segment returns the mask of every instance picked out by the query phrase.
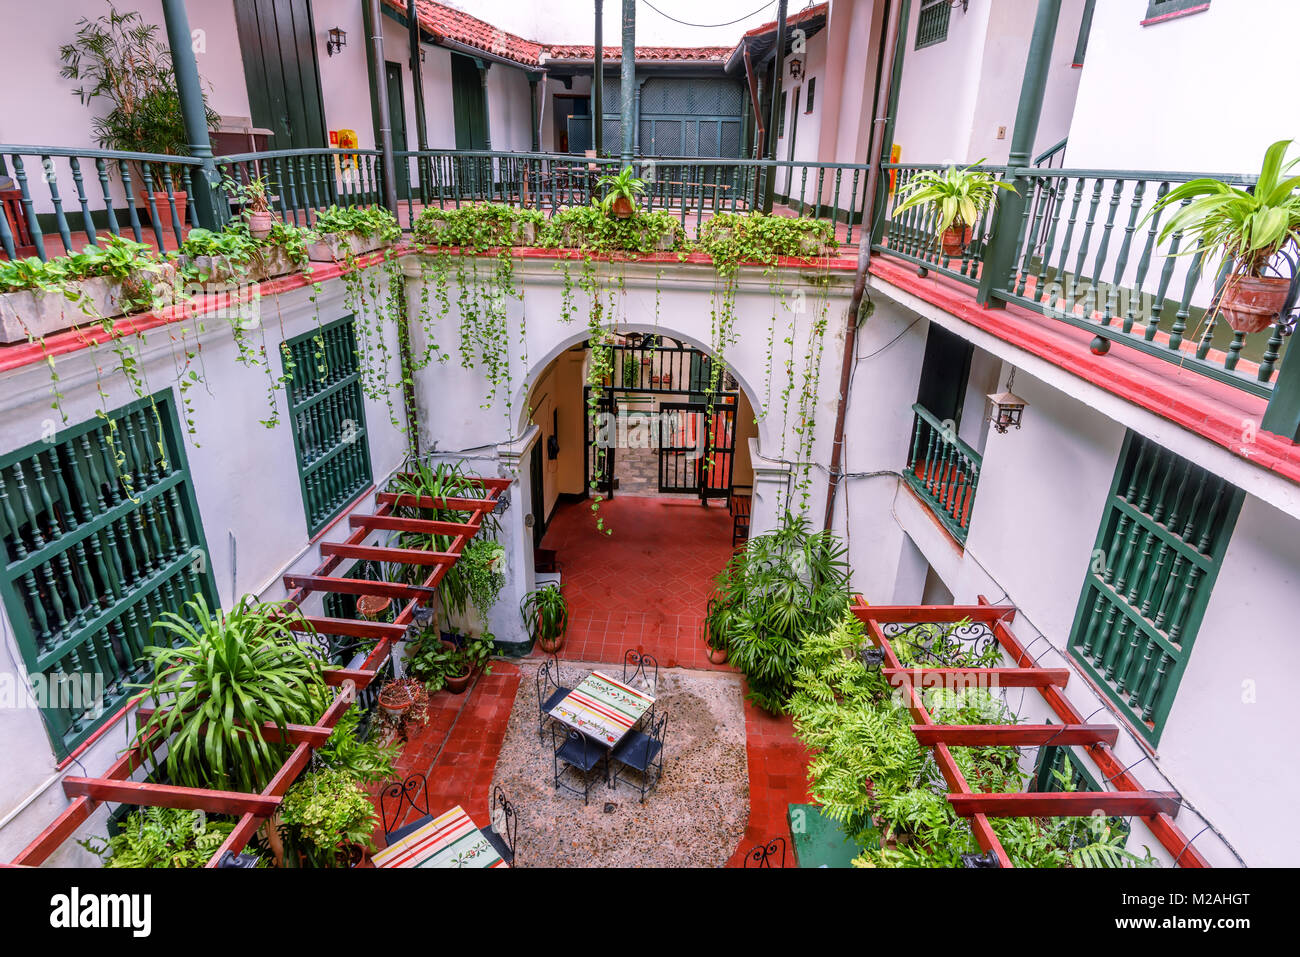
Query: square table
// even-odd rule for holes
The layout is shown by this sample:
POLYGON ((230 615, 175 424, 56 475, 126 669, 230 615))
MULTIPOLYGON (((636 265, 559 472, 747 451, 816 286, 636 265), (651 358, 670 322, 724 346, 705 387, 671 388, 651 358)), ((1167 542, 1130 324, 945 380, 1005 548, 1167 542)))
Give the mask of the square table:
POLYGON ((634 688, 597 670, 585 678, 550 710, 549 714, 563 724, 580 732, 612 750, 654 705, 654 696, 634 688))
POLYGON ((374 854, 372 858, 375 867, 400 868, 485 868, 506 867, 506 863, 463 809, 458 805, 429 821, 392 845, 374 854))

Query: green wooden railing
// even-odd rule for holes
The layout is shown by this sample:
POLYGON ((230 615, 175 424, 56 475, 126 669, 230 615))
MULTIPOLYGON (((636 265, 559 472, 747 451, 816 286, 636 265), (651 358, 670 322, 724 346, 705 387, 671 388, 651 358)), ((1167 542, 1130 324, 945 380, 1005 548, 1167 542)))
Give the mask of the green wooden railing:
POLYGON ((947 530, 959 541, 965 543, 982 463, 981 455, 958 437, 954 423, 940 421, 920 404, 913 404, 914 421, 907 465, 902 475, 908 484, 928 505, 947 530))
POLYGON ((201 592, 214 608, 218 604, 171 391, 138 400, 117 410, 0 457, 0 593, 56 753, 62 757, 83 741, 126 700, 142 676, 141 651, 159 640, 151 625, 166 611, 182 612, 184 602, 201 592), (89 700, 75 692, 88 679, 102 690, 101 700, 89 700))
MULTIPOLYGON (((215 162, 220 183, 230 180, 243 184, 259 176, 269 184, 271 204, 283 220, 301 226, 312 226, 315 211, 334 205, 343 206, 375 205, 382 200, 382 160, 377 150, 297 149, 249 153, 218 157, 215 162)), ((216 205, 225 222, 238 211, 225 196, 216 205)))
POLYGON ((1244 495, 1220 477, 1131 432, 1124 443, 1071 632, 1069 651, 1085 672, 1132 721, 1133 726, 1152 744, 1157 744, 1194 641, 1244 495))
POLYGON ((349 316, 287 341, 284 364, 297 460, 309 535, 315 535, 373 482, 353 317, 349 316))

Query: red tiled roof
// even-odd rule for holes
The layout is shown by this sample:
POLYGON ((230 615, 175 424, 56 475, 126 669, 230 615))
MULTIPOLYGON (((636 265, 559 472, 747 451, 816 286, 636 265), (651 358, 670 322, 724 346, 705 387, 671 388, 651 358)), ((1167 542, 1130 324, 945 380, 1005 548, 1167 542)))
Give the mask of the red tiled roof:
MULTIPOLYGON (((721 62, 725 61, 734 48, 729 46, 689 47, 647 47, 637 46, 635 54, 637 60, 672 61, 700 61, 721 62)), ((548 48, 547 54, 550 59, 573 60, 594 60, 595 50, 594 45, 557 45, 548 48)), ((604 59, 617 61, 621 59, 621 48, 616 46, 605 46, 604 51, 604 59)))
MULTIPOLYGON (((796 13, 787 15, 786 24, 788 28, 813 17, 826 14, 829 8, 829 2, 825 2, 809 7, 796 13)), ((775 31, 778 23, 774 20, 746 32, 743 37, 752 37, 775 31)))

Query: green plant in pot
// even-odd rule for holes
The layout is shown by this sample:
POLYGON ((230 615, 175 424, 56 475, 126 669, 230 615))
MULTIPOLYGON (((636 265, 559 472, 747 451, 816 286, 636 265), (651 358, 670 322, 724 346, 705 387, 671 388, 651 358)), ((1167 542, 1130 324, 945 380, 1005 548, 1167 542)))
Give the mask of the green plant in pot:
MULTIPOLYGON (((146 22, 138 11, 122 12, 110 3, 108 12, 95 18, 79 18, 74 40, 60 47, 61 77, 82 82, 73 92, 85 105, 102 97, 112 108, 93 120, 92 133, 103 149, 188 157, 190 151, 169 49, 158 37, 159 25, 146 22)), ((148 209, 148 190, 152 188, 155 207, 164 219, 168 208, 164 171, 171 179, 179 220, 185 222, 187 194, 182 189, 182 166, 131 163, 136 173, 135 185, 142 207, 148 209), (147 169, 151 183, 142 175, 147 169)), ((222 119, 204 100, 208 128, 218 128, 222 119)))
POLYGON ((90 838, 77 842, 84 848, 102 859, 104 866, 110 868, 203 868, 235 827, 234 821, 213 819, 197 811, 159 807, 143 807, 127 815, 116 834, 106 839, 90 838))
POLYGON ((427 629, 419 635, 412 644, 405 666, 410 675, 423 683, 427 691, 432 694, 444 689, 457 693, 463 691, 468 684, 470 668, 463 652, 454 643, 444 640, 436 629, 427 629))
POLYGON ((634 215, 638 197, 645 194, 647 190, 645 181, 636 177, 631 167, 626 167, 617 174, 607 174, 598 179, 597 185, 606 191, 599 204, 604 213, 619 219, 629 219, 634 215))
POLYGON ((568 603, 558 584, 549 584, 526 594, 521 601, 520 610, 522 621, 536 643, 547 653, 555 653, 563 643, 567 630, 569 611, 568 603))
POLYGON ((280 808, 278 829, 285 848, 284 862, 287 866, 344 867, 357 863, 373 847, 372 836, 378 817, 373 804, 355 776, 344 770, 324 768, 306 774, 286 792, 280 808))
POLYGON ((1274 142, 1267 150, 1255 185, 1251 189, 1233 186, 1212 178, 1197 178, 1174 188, 1156 203, 1144 222, 1167 208, 1176 210, 1163 225, 1160 236, 1162 242, 1179 233, 1182 237, 1181 255, 1204 251, 1207 261, 1222 256, 1231 266, 1217 306, 1234 330, 1245 333, 1259 332, 1276 322, 1288 295, 1291 279, 1264 275, 1274 257, 1289 244, 1300 243, 1300 176, 1289 176, 1300 160, 1285 161, 1285 154, 1292 140, 1274 142))
POLYGON ((255 240, 264 241, 272 234, 273 218, 270 208, 269 185, 264 177, 259 176, 242 183, 229 178, 223 184, 223 188, 242 208, 242 214, 246 221, 249 235, 255 240))
POLYGON ((934 232, 946 257, 953 258, 962 256, 970 241, 972 228, 984 213, 995 205, 999 189, 1015 192, 1014 187, 999 180, 994 173, 976 168, 983 160, 966 167, 919 171, 898 189, 900 200, 891 213, 891 219, 919 205, 928 209, 934 217, 934 232))

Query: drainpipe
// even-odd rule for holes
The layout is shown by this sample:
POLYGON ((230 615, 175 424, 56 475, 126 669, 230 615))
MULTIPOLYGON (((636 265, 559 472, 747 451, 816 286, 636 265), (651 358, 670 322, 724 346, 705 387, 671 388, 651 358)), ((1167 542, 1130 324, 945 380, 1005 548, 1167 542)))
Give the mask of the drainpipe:
MULTIPOLYGON (((202 181, 194 181, 189 202, 197 226, 217 230, 217 204, 214 193, 219 180, 215 165, 208 131, 201 84, 193 48, 193 42, 184 0, 164 0, 162 10, 165 21, 178 97, 190 155, 200 161, 202 181)), ((181 184, 174 184, 176 190, 181 184)))
POLYGON ((412 79, 413 83, 418 149, 424 151, 429 148, 426 121, 420 40, 420 23, 417 8, 417 0, 408 0, 407 7, 412 79))
POLYGON ((371 74, 370 81, 374 92, 375 126, 378 133, 378 145, 381 152, 383 205, 397 216, 398 204, 389 102, 387 92, 381 18, 378 0, 367 0, 364 7, 366 31, 370 34, 368 46, 371 74))
POLYGON ((859 311, 864 297, 871 255, 871 231, 884 142, 883 132, 889 117, 891 97, 890 92, 901 11, 906 4, 900 0, 891 0, 886 27, 883 62, 880 71, 880 87, 877 91, 873 134, 865 192, 862 230, 859 235, 858 265, 847 313, 848 320, 840 378, 839 393, 828 484, 824 529, 832 529, 836 495, 842 476, 843 449, 848 393, 854 364, 859 311))
MULTIPOLYGON (((785 47, 787 36, 786 26, 787 14, 787 0, 780 0, 778 7, 777 34, 773 65, 773 76, 771 88, 770 120, 768 126, 769 134, 767 138, 767 159, 775 162, 781 107, 780 100, 784 66, 785 47)), ((776 168, 774 163, 768 170, 767 182, 763 194, 763 212, 771 212, 775 188, 776 168)))
POLYGON ((623 169, 632 165, 634 150, 635 96, 635 24, 636 0, 622 0, 622 38, 620 92, 621 96, 621 162, 623 169))
POLYGON ((592 85, 592 112, 593 148, 599 158, 603 151, 603 0, 595 0, 594 49, 594 65, 592 85))

